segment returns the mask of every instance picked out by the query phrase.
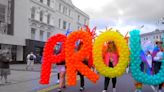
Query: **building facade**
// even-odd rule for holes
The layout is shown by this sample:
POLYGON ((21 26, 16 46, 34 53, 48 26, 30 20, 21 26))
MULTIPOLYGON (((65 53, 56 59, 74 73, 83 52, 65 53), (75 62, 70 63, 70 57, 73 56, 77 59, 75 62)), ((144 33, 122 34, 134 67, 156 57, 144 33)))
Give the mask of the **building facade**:
POLYGON ((150 42, 155 43, 156 40, 159 39, 163 41, 164 39, 164 30, 155 29, 157 30, 147 33, 141 34, 141 42, 143 43, 147 41, 152 41, 150 42))
POLYGON ((38 57, 42 56, 43 49, 45 41, 51 36, 58 33, 66 33, 66 30, 73 30, 73 31, 78 29, 84 25, 89 25, 89 16, 85 13, 76 7, 72 4, 71 0, 0 0, 0 9, 2 10, 0 13, 1 30, 0 33, 0 49, 8 49, 12 52, 13 61, 25 61, 27 53, 34 52, 38 57))

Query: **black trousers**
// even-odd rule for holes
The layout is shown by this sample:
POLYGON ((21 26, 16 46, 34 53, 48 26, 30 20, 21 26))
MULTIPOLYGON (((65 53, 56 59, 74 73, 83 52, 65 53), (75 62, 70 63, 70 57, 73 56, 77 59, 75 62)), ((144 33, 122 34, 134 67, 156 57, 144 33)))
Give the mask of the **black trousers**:
POLYGON ((163 84, 163 83, 161 84, 159 84, 159 88, 161 91, 163 84))
MULTIPOLYGON (((110 83, 110 78, 106 77, 105 76, 104 85, 104 90, 107 90, 108 89, 109 81, 110 83)), ((114 88, 116 87, 116 83, 117 79, 116 78, 112 78, 113 89, 114 88)))
MULTIPOLYGON (((153 62, 154 72, 154 74, 157 74, 161 68, 162 63, 160 62, 153 62)), ((163 83, 159 84, 159 88, 161 91, 162 87, 163 83)))
POLYGON ((57 75, 58 81, 60 78, 60 73, 58 73, 57 75))
POLYGON ((78 74, 80 77, 80 87, 84 87, 84 81, 85 83, 84 78, 84 77, 79 71, 78 74))

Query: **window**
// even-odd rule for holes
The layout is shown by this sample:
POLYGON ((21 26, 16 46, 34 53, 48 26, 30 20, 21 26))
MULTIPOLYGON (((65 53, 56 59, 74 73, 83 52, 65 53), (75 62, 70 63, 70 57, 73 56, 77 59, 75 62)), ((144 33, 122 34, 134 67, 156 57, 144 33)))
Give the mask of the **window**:
POLYGON ((40 21, 43 21, 43 11, 40 11, 40 21))
POLYGON ((80 15, 78 15, 78 23, 80 20, 80 15))
POLYGON ((47 1, 47 5, 50 6, 50 2, 52 1, 48 0, 47 1))
POLYGON ((31 12, 31 18, 34 19, 35 17, 35 13, 36 11, 34 7, 32 7, 31 12))
POLYGON ((65 14, 66 7, 64 5, 63 8, 63 14, 65 14))
POLYGON ((80 26, 78 26, 78 29, 80 29, 80 26))
POLYGON ((0 4, 0 20, 1 22, 5 22, 5 13, 6 15, 5 5, 0 4))
POLYGON ((47 32, 47 40, 51 35, 51 33, 49 32, 47 32))
POLYGON ((40 41, 43 41, 43 37, 44 31, 40 30, 40 41))
POLYGON ((61 19, 59 19, 59 25, 58 25, 60 29, 61 27, 61 19))
POLYGON ((68 26, 69 30, 71 26, 71 23, 69 23, 68 26))
POLYGON ((61 13, 61 4, 59 4, 59 10, 61 13))
POLYGON ((63 21, 63 29, 66 29, 67 22, 65 21, 63 21))
POLYGON ((31 39, 34 40, 35 40, 35 35, 36 29, 35 28, 31 28, 31 39))
POLYGON ((49 13, 47 16, 47 23, 50 24, 50 20, 51 16, 49 13))
POLYGON ((66 7, 65 9, 65 13, 67 16, 67 13, 68 9, 66 7))
POLYGON ((41 3, 43 3, 43 0, 40 0, 41 3))
POLYGON ((71 15, 71 11, 70 9, 68 15, 70 16, 71 15))
POLYGON ((156 36, 156 39, 158 39, 158 36, 156 36))
POLYGON ((88 20, 84 19, 84 24, 87 25, 87 21, 88 20))

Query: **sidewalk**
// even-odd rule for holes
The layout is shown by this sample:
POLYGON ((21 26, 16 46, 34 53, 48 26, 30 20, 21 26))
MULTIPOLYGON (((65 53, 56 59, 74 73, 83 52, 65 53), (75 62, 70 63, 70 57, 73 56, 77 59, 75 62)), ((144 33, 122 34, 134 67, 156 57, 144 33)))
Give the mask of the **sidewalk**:
POLYGON ((40 76, 41 64, 35 64, 34 69, 31 71, 27 71, 25 70, 26 64, 12 64, 14 65, 10 65, 11 73, 12 74, 8 76, 9 82, 11 82, 11 83, 0 85, 0 92, 36 92, 36 90, 38 90, 49 87, 50 86, 55 85, 56 79, 57 81, 56 76, 56 68, 53 68, 51 74, 51 78, 50 82, 51 81, 49 85, 40 85, 39 82, 40 76))
MULTIPOLYGON (((10 67, 11 70, 22 71, 26 71, 26 64, 11 64, 10 67)), ((34 64, 34 69, 31 71, 40 72, 41 70, 41 64, 34 64)), ((52 71, 55 72, 57 71, 55 67, 55 64, 52 68, 52 71)))

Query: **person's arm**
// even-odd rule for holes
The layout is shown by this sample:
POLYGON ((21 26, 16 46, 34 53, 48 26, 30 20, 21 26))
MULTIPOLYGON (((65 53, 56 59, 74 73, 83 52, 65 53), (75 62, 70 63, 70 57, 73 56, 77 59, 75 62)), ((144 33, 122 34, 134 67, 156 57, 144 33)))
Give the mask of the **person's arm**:
POLYGON ((35 62, 36 60, 36 55, 33 54, 34 60, 35 62))
POLYGON ((26 61, 30 60, 29 59, 29 53, 26 58, 26 61))
POLYGON ((160 57, 155 56, 154 59, 154 61, 159 61, 160 59, 160 57))
POLYGON ((119 56, 116 54, 114 54, 113 61, 113 65, 116 66, 117 65, 119 56))
POLYGON ((161 62, 159 61, 163 60, 163 53, 162 52, 160 53, 161 52, 157 53, 157 54, 154 58, 153 57, 154 61, 161 62))

